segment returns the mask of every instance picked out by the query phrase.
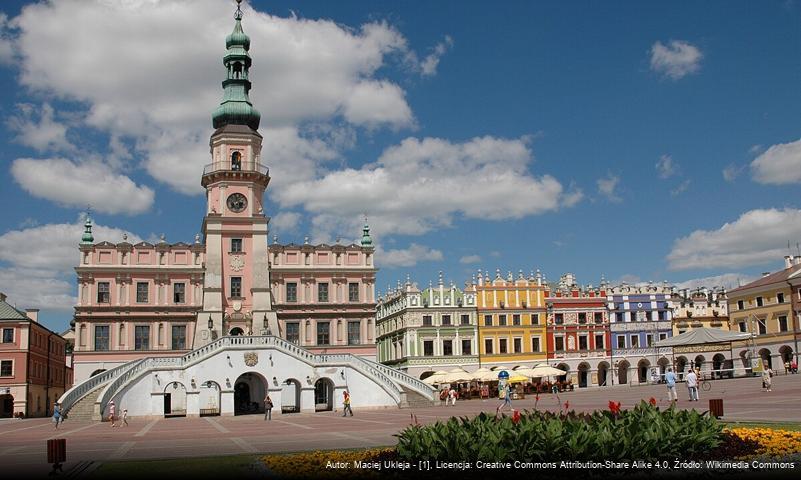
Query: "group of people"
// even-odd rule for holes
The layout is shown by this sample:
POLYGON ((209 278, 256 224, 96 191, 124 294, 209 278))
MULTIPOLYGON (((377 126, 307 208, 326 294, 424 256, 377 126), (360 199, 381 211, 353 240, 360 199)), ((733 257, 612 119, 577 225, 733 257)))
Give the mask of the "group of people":
MULTIPOLYGON (((701 381, 700 368, 696 368, 694 369, 690 369, 685 378, 686 385, 688 389, 689 401, 698 401, 700 397, 698 393, 701 381)), ((670 402, 674 402, 678 401, 678 396, 676 386, 677 377, 672 367, 668 367, 667 373, 665 375, 665 381, 668 392, 668 399, 670 402)))
POLYGON ((784 364, 785 372, 788 373, 797 374, 798 372, 797 359, 793 359, 790 361, 786 361, 784 364))
MULTIPOLYGON (((350 394, 346 389, 343 393, 343 417, 348 415, 353 416, 353 412, 351 406, 350 394)), ((271 414, 274 404, 268 392, 264 399, 264 408, 265 412, 264 419, 266 421, 271 421, 271 414)))

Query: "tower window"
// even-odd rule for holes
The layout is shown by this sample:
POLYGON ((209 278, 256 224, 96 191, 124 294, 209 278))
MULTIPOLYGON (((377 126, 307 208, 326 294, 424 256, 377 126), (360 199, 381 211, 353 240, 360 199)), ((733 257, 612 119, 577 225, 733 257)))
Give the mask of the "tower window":
POLYGON ((241 170, 241 152, 237 151, 236 151, 232 153, 231 160, 231 168, 232 170, 237 171, 241 170))
POLYGON ((242 252, 242 239, 240 238, 232 238, 231 241, 231 253, 237 253, 242 252))

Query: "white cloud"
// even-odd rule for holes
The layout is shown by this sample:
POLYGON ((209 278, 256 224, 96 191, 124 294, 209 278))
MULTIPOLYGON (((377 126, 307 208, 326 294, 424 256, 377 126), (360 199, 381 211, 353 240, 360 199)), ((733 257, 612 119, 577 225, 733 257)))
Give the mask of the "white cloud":
POLYGON ((674 164, 672 157, 669 155, 662 155, 657 162, 655 166, 657 170, 658 174, 660 178, 665 179, 677 174, 679 170, 678 165, 674 164))
MULTIPOLYGON (((71 224, 49 224, 7 232, 0 236, 0 279, 0 290, 9 295, 10 299, 22 308, 36 308, 53 311, 70 311, 75 304, 76 300, 75 274, 73 268, 78 264, 79 256, 78 245, 84 230, 82 220, 71 224)), ((105 241, 120 242, 123 234, 128 234, 128 242, 135 243, 141 241, 141 237, 120 229, 95 224, 93 231, 95 242, 105 241)))
POLYGON ((729 182, 733 182, 743 171, 747 166, 739 166, 735 164, 729 164, 722 172, 723 177, 725 181, 729 182))
POLYGON ((556 210, 561 207, 566 196, 562 185, 550 175, 534 176, 528 168, 533 156, 525 138, 508 140, 486 136, 459 143, 437 138, 408 138, 384 151, 376 163, 357 169, 334 171, 314 180, 296 183, 277 193, 275 197, 283 207, 301 206, 313 214, 312 224, 321 232, 352 231, 357 227, 360 214, 367 213, 374 231, 384 235, 397 233, 415 235, 422 234, 434 228, 450 226, 457 215, 490 220, 514 219, 556 210))
POLYGON ((271 231, 276 234, 280 235, 282 233, 296 233, 302 217, 298 212, 281 212, 271 219, 270 223, 271 231))
MULTIPOLYGON (((160 0, 116 2, 107 1, 66 0, 28 5, 13 22, 19 29, 14 48, 22 58, 20 82, 29 89, 87 105, 81 121, 109 134, 109 149, 125 157, 120 140, 128 140, 151 176, 184 193, 201 193, 198 178, 208 158, 208 137, 211 132, 210 114, 221 100, 223 39, 233 28, 231 4, 214 0, 180 2, 160 0), (115 42, 98 42, 96 38, 114 38, 115 42)), ((321 163, 338 157, 343 144, 326 135, 302 128, 307 123, 345 122, 354 126, 403 128, 414 126, 414 117, 401 86, 379 76, 379 70, 394 56, 405 57, 410 51, 403 35, 386 22, 372 22, 353 29, 331 21, 276 17, 245 7, 244 30, 252 38, 251 100, 263 114, 261 132, 265 139, 264 159, 276 172, 275 178, 315 176, 321 163)), ((270 187, 273 192, 283 188, 281 180, 270 187)))
POLYGON ((53 201, 66 206, 84 207, 88 204, 97 211, 113 214, 121 213, 134 214, 145 212, 152 206, 155 194, 149 187, 137 185, 126 176, 116 174, 107 166, 98 162, 92 162, 77 164, 62 158, 57 158, 40 160, 25 158, 14 160, 11 167, 12 174, 16 182, 31 195, 53 201))
POLYGON ((729 290, 748 283, 758 278, 751 275, 740 273, 727 273, 724 274, 699 278, 691 279, 675 284, 678 289, 684 289, 693 290, 704 287, 708 288, 721 287, 729 290))
POLYGON ((786 184, 797 183, 801 182, 801 139, 794 142, 773 145, 755 159, 750 165, 753 179, 757 182, 763 184, 773 184, 777 185, 786 184))
POLYGON ((421 63, 421 74, 424 76, 430 76, 435 75, 440 59, 453 45, 453 40, 450 36, 446 36, 444 40, 436 45, 433 49, 433 52, 427 56, 421 63))
POLYGON ((616 203, 623 200, 615 193, 615 191, 620 180, 620 177, 609 173, 606 177, 600 178, 597 181, 598 192, 610 201, 616 203))
POLYGON ((461 257, 459 261, 462 264, 471 264, 480 263, 482 259, 480 255, 474 254, 473 255, 469 255, 461 257))
POLYGON ((651 54, 650 65, 652 70, 662 74, 674 80, 677 80, 689 74, 696 72, 700 69, 700 62, 703 56, 700 50, 695 46, 685 41, 672 40, 667 46, 663 44, 659 41, 655 42, 651 48, 651 54))
POLYGON ((40 111, 36 112, 37 106, 30 104, 16 104, 18 114, 8 119, 6 123, 10 130, 17 134, 15 141, 27 146, 31 147, 40 152, 49 151, 73 151, 76 147, 66 138, 67 130, 67 125, 54 120, 54 110, 50 104, 43 103, 40 111), (37 113, 39 118, 37 123, 35 117, 37 113))
POLYGON ((672 249, 667 258, 670 270, 680 270, 706 268, 733 268, 754 265, 762 265, 778 262, 783 258, 788 240, 794 242, 801 238, 801 210, 786 208, 782 210, 774 209, 757 209, 746 212, 733 222, 725 224, 717 230, 696 230, 689 235, 675 240, 672 249))
POLYGON ((686 179, 680 183, 677 187, 670 192, 672 196, 677 196, 682 193, 686 191, 689 187, 691 183, 691 179, 686 179))
POLYGON ((385 267, 406 267, 413 266, 422 261, 439 261, 443 259, 443 255, 441 251, 414 243, 412 243, 407 249, 396 249, 377 252, 375 256, 379 265, 385 267))

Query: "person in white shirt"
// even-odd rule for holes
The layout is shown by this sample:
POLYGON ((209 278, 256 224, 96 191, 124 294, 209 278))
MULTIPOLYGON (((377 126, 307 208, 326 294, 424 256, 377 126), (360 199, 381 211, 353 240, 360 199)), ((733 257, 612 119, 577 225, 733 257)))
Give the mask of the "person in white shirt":
POLYGON ((698 401, 698 378, 695 372, 691 368, 686 377, 686 383, 689 393, 690 401, 698 401))
POLYGON ((451 403, 454 407, 456 403, 457 394, 456 396, 456 390, 452 388, 452 389, 449 390, 448 396, 451 401, 451 403))

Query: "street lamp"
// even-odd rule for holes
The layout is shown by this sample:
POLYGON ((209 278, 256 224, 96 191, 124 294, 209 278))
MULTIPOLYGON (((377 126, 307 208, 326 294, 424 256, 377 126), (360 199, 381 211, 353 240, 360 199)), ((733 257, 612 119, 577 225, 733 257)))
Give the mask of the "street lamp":
POLYGON ((211 317, 211 315, 209 315, 208 324, 208 328, 209 330, 213 330, 213 321, 211 317))

